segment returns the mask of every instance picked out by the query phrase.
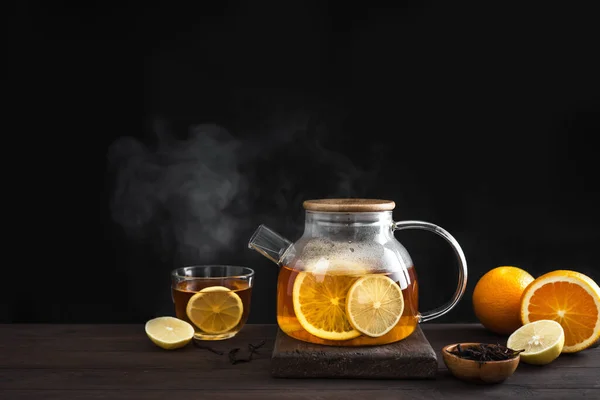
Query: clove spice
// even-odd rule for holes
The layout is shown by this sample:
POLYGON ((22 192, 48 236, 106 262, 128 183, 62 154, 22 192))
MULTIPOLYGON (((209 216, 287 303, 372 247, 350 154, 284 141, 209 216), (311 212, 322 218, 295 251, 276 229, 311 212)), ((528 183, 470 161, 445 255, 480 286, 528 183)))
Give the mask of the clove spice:
POLYGON ((236 364, 245 362, 249 362, 251 359, 250 357, 246 358, 236 358, 236 354, 239 352, 240 348, 234 348, 230 350, 228 354, 229 360, 232 365, 236 365, 236 364))
MULTIPOLYGON (((258 350, 267 342, 263 340, 256 344, 249 343, 247 347, 248 349, 245 357, 240 355, 240 348, 235 348, 231 349, 228 353, 228 357, 231 364, 234 365, 240 363, 250 362, 255 354, 259 354, 258 350)), ((196 348, 207 350, 218 355, 224 355, 224 351, 220 351, 193 339, 193 343, 196 348)))
POLYGON ((262 341, 257 344, 258 345, 248 344, 248 348, 250 352, 250 356, 249 356, 251 359, 254 354, 258 354, 258 352, 257 350, 261 348, 266 342, 267 341, 263 340, 262 341))
POLYGON ((514 350, 499 344, 481 344, 465 347, 458 344, 455 349, 456 350, 448 351, 452 354, 464 359, 472 360, 480 362, 493 361, 498 361, 507 360, 515 357, 525 350, 514 350))
POLYGON ((196 340, 192 340, 194 346, 200 349, 204 349, 209 351, 215 354, 219 355, 223 355, 224 353, 211 347, 204 344, 202 344, 198 341, 196 340))
POLYGON ((244 358, 238 358, 236 357, 240 350, 240 348, 235 348, 229 351, 228 356, 231 364, 234 365, 240 363, 246 362, 250 362, 255 354, 258 354, 258 349, 266 343, 264 339, 262 341, 255 345, 251 343, 248 344, 248 356, 244 358))

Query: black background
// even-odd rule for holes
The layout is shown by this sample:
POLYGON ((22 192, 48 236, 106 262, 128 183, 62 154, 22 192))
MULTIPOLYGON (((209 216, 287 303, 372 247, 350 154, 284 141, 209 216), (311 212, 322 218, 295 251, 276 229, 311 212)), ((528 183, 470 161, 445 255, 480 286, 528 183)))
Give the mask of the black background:
MULTIPOLYGON (((448 229, 462 245, 469 263, 469 287, 459 306, 437 321, 474 321, 470 295, 479 276, 498 265, 516 265, 536 276, 554 269, 575 269, 600 281, 597 253, 600 196, 593 139, 599 132, 598 23, 592 8, 568 3, 498 5, 476 2, 404 2, 390 8, 322 2, 196 2, 194 6, 135 6, 101 1, 96 7, 75 2, 20 2, 8 19, 8 73, 5 78, 16 135, 27 144, 6 157, 20 157, 16 169, 30 178, 15 180, 16 199, 26 211, 10 214, 23 216, 11 234, 19 262, 6 264, 5 287, 0 316, 4 322, 142 322, 157 315, 172 314, 168 271, 183 264, 240 264, 257 270, 250 322, 274 323, 276 266, 245 246, 255 227, 264 222, 294 241, 302 232, 304 199, 338 196, 384 198, 396 201, 395 219, 423 219, 448 229)), ((451 296, 456 280, 453 253, 441 239, 422 231, 403 231, 396 236, 409 250, 420 278, 422 310, 433 308, 451 296)))

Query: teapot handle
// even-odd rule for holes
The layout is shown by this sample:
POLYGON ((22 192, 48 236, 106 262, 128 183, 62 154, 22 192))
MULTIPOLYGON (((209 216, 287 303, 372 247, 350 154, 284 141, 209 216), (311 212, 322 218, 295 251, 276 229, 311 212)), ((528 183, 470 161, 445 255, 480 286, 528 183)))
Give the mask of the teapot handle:
POLYGON ((449 311, 459 302, 465 291, 467 283, 467 265, 465 256, 459 244, 452 235, 442 228, 434 224, 422 221, 401 221, 394 222, 392 230, 419 229, 432 232, 444 238, 452 247, 457 257, 459 266, 458 271, 459 276, 457 289, 449 302, 435 309, 425 312, 419 314, 419 322, 425 322, 434 319, 443 315, 449 311))

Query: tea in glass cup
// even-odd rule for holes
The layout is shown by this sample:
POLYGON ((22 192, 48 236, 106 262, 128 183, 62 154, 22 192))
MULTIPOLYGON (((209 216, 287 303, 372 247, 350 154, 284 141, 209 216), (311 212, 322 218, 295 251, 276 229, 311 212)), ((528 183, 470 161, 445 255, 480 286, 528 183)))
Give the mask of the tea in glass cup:
POLYGON ((203 266, 190 266, 176 269, 171 273, 172 281, 172 296, 175 307, 176 317, 188 322, 194 327, 195 333, 194 338, 201 340, 221 340, 233 337, 240 331, 246 322, 249 314, 251 296, 254 277, 254 271, 246 267, 219 265, 205 265, 203 266))

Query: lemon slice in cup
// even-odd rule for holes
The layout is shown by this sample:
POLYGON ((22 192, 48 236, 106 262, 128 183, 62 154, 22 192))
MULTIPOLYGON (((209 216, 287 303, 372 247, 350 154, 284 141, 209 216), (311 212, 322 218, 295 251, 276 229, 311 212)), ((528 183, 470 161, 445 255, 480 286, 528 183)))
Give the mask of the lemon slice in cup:
POLYGON ((188 322, 172 317, 159 317, 149 320, 145 325, 145 332, 152 342, 163 349, 171 350, 183 347, 191 341, 194 335, 194 328, 188 322))
POLYGON ((203 289, 189 299, 186 309, 186 313, 191 322, 204 332, 210 334, 218 334, 225 333, 236 327, 242 318, 243 310, 243 304, 240 298, 234 291, 222 286, 211 286, 203 289))
POLYGON ((375 274, 364 276, 357 280, 351 287, 348 293, 346 308, 348 317, 351 324, 356 330, 370 337, 379 337, 385 335, 397 324, 401 317, 404 309, 404 299, 399 285, 390 278, 384 275, 375 274))
POLYGON ((523 362, 531 364, 542 365, 548 364, 556 359, 562 352, 565 341, 565 336, 563 328, 558 322, 551 320, 539 320, 524 325, 512 333, 507 340, 507 347, 516 350, 525 350, 520 355, 523 362))

